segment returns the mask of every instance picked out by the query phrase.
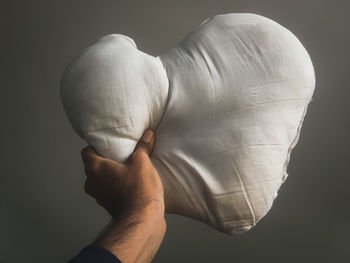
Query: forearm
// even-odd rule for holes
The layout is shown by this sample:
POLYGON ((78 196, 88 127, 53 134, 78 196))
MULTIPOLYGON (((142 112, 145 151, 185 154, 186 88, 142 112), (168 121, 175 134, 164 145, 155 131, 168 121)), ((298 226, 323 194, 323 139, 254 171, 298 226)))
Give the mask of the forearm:
POLYGON ((166 229, 166 223, 164 217, 164 211, 157 211, 155 212, 153 208, 151 209, 146 208, 142 211, 119 221, 114 220, 96 240, 95 244, 104 248, 110 251, 120 259, 124 263, 142 263, 151 262, 157 251, 164 237, 166 229))

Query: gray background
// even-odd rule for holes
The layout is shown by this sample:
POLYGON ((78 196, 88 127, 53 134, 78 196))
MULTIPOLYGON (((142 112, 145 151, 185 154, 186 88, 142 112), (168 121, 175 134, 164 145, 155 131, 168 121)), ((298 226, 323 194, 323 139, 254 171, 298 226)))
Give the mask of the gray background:
POLYGON ((292 154, 289 169, 290 176, 282 187, 271 211, 257 226, 247 233, 231 237, 224 235, 200 223, 178 216, 167 215, 168 231, 154 262, 316 262, 350 262, 349 238, 350 234, 349 186, 350 180, 348 155, 349 143, 349 51, 349 22, 350 0, 289 0, 173 1, 93 1, 89 0, 69 1, 47 1, 1 1, 1 115, 0 240, 0 261, 4 263, 35 262, 65 262, 93 239, 109 217, 83 191, 84 176, 79 150, 86 144, 74 134, 66 118, 58 97, 58 85, 63 68, 77 52, 107 33, 122 33, 133 38, 141 50, 156 55, 177 44, 183 37, 203 20, 214 14, 236 12, 256 13, 271 18, 291 30, 301 41, 309 52, 315 66, 317 82, 314 98, 309 107, 299 142, 292 154))

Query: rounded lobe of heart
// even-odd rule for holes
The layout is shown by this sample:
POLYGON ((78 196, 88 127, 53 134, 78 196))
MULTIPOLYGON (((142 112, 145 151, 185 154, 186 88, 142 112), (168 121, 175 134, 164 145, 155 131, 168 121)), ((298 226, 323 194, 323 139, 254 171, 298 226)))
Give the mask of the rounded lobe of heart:
POLYGON ((137 142, 145 129, 149 127, 155 129, 158 125, 162 116, 167 101, 168 87, 168 79, 160 59, 144 53, 138 50, 134 41, 129 37, 119 34, 112 34, 103 37, 95 44, 84 50, 71 63, 64 72, 60 87, 62 102, 74 130, 102 155, 123 163, 133 151, 137 142))
POLYGON ((270 19, 255 14, 226 14, 212 17, 205 21, 182 40, 178 46, 160 55, 168 76, 170 85, 169 100, 165 113, 157 132, 157 146, 154 151, 152 159, 164 181, 167 211, 200 220, 225 233, 233 234, 247 231, 259 221, 270 209, 281 185, 287 176, 287 167, 291 151, 297 142, 305 113, 313 94, 315 83, 314 70, 310 57, 301 43, 290 31, 270 19))
POLYGON ((298 39, 287 29, 272 20, 259 15, 238 13, 212 16, 204 21, 181 41, 179 45, 154 58, 138 50, 134 41, 129 37, 116 34, 107 36, 85 51, 68 67, 62 79, 61 90, 62 101, 74 129, 103 155, 118 161, 124 161, 132 152, 144 129, 150 127, 156 130, 156 143, 151 158, 161 177, 165 188, 166 211, 186 216, 203 222, 225 233, 234 234, 246 231, 256 224, 270 209, 281 185, 286 178, 290 154, 298 140, 307 107, 312 98, 315 84, 314 69, 309 55, 298 39))

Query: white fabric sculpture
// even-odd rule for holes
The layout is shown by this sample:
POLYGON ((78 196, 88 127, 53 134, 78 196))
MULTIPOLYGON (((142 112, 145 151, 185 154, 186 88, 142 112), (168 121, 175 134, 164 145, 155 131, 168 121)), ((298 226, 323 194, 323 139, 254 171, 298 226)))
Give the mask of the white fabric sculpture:
POLYGON ((298 140, 302 123, 315 87, 314 69, 309 55, 298 39, 288 30, 274 21, 259 15, 244 13, 233 13, 213 16, 204 21, 175 47, 156 57, 142 53, 131 38, 120 34, 107 35, 81 53, 66 69, 61 82, 61 99, 74 130, 102 155, 123 163, 133 151, 144 130, 149 127, 156 131, 156 144, 151 159, 159 173, 164 184, 166 211, 185 216, 204 222, 220 231, 231 234, 247 231, 259 221, 270 209, 281 185, 285 181, 290 154, 298 140))

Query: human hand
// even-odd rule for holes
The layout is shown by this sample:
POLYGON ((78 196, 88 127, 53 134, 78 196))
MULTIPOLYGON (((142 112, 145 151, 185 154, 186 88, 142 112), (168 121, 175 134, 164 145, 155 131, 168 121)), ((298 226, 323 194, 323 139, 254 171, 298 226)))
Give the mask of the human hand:
POLYGON ((146 262, 150 262, 156 253, 164 237, 166 229, 166 223, 164 217, 164 191, 162 182, 158 174, 149 157, 152 152, 155 142, 154 132, 150 130, 146 130, 142 138, 136 146, 134 151, 125 163, 121 163, 99 156, 91 146, 84 148, 81 153, 85 168, 85 172, 87 177, 85 185, 85 191, 90 195, 96 199, 97 203, 106 209, 111 215, 113 219, 112 223, 98 238, 94 243, 109 250, 117 256, 123 263, 146 262))
POLYGON ((99 156, 94 149, 90 146, 84 148, 81 153, 85 168, 85 172, 87 177, 85 185, 85 191, 110 213, 115 220, 142 212, 147 209, 153 209, 164 215, 164 192, 162 183, 157 171, 150 160, 149 156, 152 152, 155 142, 154 133, 150 130, 146 130, 143 137, 147 141, 140 140, 136 146, 134 151, 129 158, 126 163, 119 163, 110 159, 99 156))

